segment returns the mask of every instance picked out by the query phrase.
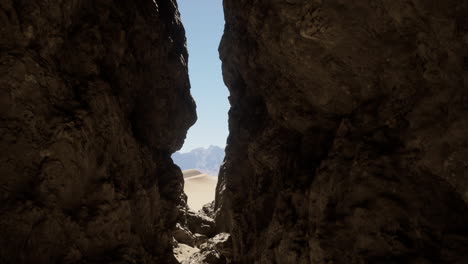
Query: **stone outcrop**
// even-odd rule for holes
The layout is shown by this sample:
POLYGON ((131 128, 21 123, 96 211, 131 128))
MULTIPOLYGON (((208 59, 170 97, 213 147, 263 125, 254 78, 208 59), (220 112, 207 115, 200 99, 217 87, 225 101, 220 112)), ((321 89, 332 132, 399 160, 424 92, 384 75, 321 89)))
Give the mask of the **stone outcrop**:
POLYGON ((172 230, 178 217, 177 206, 184 206, 182 196, 183 180, 180 170, 172 162, 170 155, 181 147, 187 130, 195 121, 195 106, 190 94, 186 63, 187 59, 184 31, 180 22, 175 0, 99 1, 88 0, 68 1, 51 0, 47 1, 0 0, 0 263, 176 263, 171 246, 172 230))
POLYGON ((210 239, 205 243, 200 246, 200 251, 196 252, 182 262, 182 264, 226 264, 231 263, 232 251, 232 240, 230 234, 224 233, 220 233, 210 239))
POLYGON ((204 205, 200 211, 199 209, 199 214, 201 214, 213 219, 215 215, 214 209, 215 201, 213 201, 209 203, 204 205))
POLYGON ((208 237, 212 237, 216 234, 215 223, 213 219, 206 215, 203 210, 201 210, 197 212, 195 212, 191 210, 187 210, 186 217, 186 225, 190 231, 194 232, 192 233, 197 233, 205 235, 208 237))
POLYGON ((178 243, 174 248, 174 254, 177 259, 180 262, 178 263, 182 263, 193 255, 200 251, 198 250, 200 249, 193 247, 191 247, 185 244, 178 243))
POLYGON ((337 264, 372 263, 468 263, 468 70, 468 0, 433 1, 403 0, 384 1, 224 0, 226 23, 225 32, 220 48, 224 79, 230 91, 230 132, 224 165, 220 171, 216 201, 216 224, 219 231, 231 232, 233 241, 233 258, 238 263, 333 263, 337 264))
POLYGON ((179 243, 182 243, 192 247, 195 247, 196 239, 193 233, 185 227, 183 226, 179 223, 177 223, 176 226, 175 230, 173 232, 173 236, 175 240, 179 243))
POLYGON ((215 223, 213 219, 207 214, 211 215, 213 207, 213 203, 208 203, 201 210, 197 212, 190 210, 187 205, 185 208, 180 208, 180 212, 178 222, 173 232, 174 239, 173 242, 174 254, 180 263, 208 264, 225 263, 226 261, 226 256, 222 255, 226 252, 232 252, 232 243, 229 234, 216 234, 215 223))

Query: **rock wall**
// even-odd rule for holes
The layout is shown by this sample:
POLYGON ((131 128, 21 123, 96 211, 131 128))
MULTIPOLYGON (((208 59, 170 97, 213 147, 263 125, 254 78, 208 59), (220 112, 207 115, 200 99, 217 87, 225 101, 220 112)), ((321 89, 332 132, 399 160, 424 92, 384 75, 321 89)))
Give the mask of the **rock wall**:
POLYGON ((219 177, 216 205, 218 230, 232 233, 235 262, 240 263, 357 263, 468 263, 468 65, 468 0, 431 1, 411 0, 314 1, 298 0, 224 0, 226 20, 225 32, 220 48, 224 78, 231 94, 230 133, 225 162, 219 177))
POLYGON ((172 162, 170 155, 181 147, 187 130, 195 121, 195 105, 190 95, 184 32, 179 17, 175 0, 98 1, 88 0, 60 1, 0 0, 0 263, 176 263, 172 253, 172 229, 178 216, 177 206, 183 203, 182 194, 183 180, 180 171, 172 162))

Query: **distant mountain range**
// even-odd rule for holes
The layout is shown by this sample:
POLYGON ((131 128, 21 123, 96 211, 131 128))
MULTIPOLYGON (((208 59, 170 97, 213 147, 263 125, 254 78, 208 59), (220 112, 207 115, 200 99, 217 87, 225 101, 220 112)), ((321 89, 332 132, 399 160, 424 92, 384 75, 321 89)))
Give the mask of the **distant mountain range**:
POLYGON ((183 153, 177 152, 172 155, 172 159, 174 160, 174 163, 178 165, 182 170, 195 169, 207 174, 214 176, 218 176, 219 169, 224 158, 225 153, 223 148, 216 146, 210 146, 207 148, 197 148, 187 153, 183 153))

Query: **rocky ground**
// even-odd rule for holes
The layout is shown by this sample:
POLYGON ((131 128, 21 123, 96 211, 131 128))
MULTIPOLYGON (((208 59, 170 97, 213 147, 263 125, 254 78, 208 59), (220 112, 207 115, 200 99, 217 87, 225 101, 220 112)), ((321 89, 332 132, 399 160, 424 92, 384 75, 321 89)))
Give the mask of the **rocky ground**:
POLYGON ((232 242, 230 234, 226 233, 216 233, 216 227, 213 218, 214 213, 213 210, 214 202, 206 205, 197 212, 191 210, 186 207, 181 215, 183 215, 176 227, 173 233, 174 237, 174 253, 178 261, 182 264, 227 264, 231 263, 232 253, 232 242))

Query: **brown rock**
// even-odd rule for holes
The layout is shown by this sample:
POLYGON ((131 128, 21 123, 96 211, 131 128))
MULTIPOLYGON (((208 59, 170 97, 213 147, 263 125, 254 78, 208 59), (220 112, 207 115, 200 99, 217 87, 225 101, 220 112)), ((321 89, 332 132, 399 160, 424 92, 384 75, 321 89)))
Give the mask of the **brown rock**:
POLYGON ((175 263, 171 245, 172 231, 178 214, 177 205, 181 203, 183 180, 180 170, 171 162, 170 154, 181 147, 188 127, 195 122, 194 103, 190 95, 186 63, 185 39, 175 2, 170 0, 108 1, 57 1, 0 0, 0 163, 0 263, 175 263))
POLYGON ((186 216, 187 226, 190 231, 194 233, 197 233, 205 235, 208 237, 212 237, 216 234, 215 223, 213 219, 200 212, 195 212, 191 210, 188 210, 186 216))
POLYGON ((200 247, 200 246, 208 241, 208 237, 205 235, 196 233, 194 234, 195 240, 195 245, 196 247, 200 247))
POLYGON ((209 203, 204 205, 201 210, 198 211, 198 212, 207 216, 210 218, 214 218, 215 214, 214 210, 214 206, 215 202, 213 201, 209 203))
POLYGON ((174 254, 177 259, 180 263, 182 263, 187 259, 200 250, 196 249, 198 248, 191 247, 187 245, 183 244, 178 244, 174 249, 174 254))
POLYGON ((215 236, 207 241, 207 243, 200 247, 202 251, 205 250, 209 249, 217 251, 221 255, 228 259, 232 258, 232 239, 230 234, 226 233, 220 233, 215 236))
POLYGON ((176 241, 187 245, 193 247, 196 245, 196 238, 192 232, 179 224, 178 222, 176 225, 175 232, 174 230, 173 235, 176 241))
POLYGON ((231 236, 226 233, 220 233, 215 236, 207 241, 207 242, 200 246, 200 251, 195 253, 191 256, 182 262, 182 264, 222 264, 231 263, 230 259, 232 256, 232 243, 231 236))
POLYGON ((420 1, 416 0, 374 1, 324 1, 286 0, 270 1, 224 0, 226 23, 225 32, 220 48, 224 79, 231 93, 230 132, 224 165, 219 176, 215 209, 217 229, 232 233, 234 261, 240 263, 463 263, 468 262, 468 151, 468 63, 468 1, 420 1))
POLYGON ((226 261, 218 252, 214 251, 206 250, 208 251, 196 252, 182 262, 182 264, 226 264, 226 261))

